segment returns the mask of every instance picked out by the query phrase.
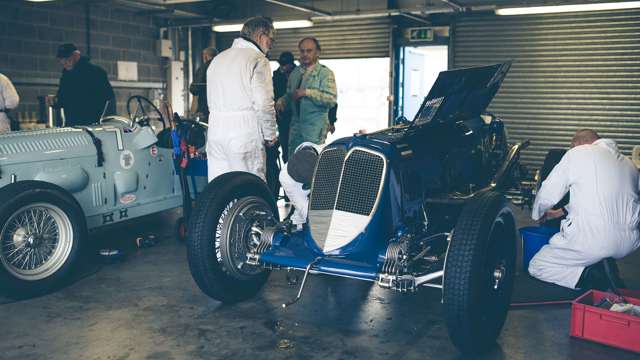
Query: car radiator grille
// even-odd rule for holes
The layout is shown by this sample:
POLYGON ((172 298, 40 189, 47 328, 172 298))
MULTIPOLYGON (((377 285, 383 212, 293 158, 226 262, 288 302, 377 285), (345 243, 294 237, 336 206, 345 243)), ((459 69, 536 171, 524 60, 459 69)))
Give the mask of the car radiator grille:
POLYGON ((363 148, 353 148, 348 153, 342 148, 330 148, 324 150, 320 157, 313 181, 309 207, 309 223, 312 237, 318 246, 325 252, 333 251, 347 244, 363 231, 369 222, 377 204, 383 184, 386 167, 386 160, 382 154, 363 148))

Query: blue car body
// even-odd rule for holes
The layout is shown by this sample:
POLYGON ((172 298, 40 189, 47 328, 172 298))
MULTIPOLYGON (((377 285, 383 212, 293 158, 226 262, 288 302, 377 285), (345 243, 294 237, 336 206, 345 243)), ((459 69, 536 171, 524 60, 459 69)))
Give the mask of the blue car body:
POLYGON ((260 263, 303 270, 313 262, 313 272, 373 281, 378 280, 385 261, 388 244, 410 234, 422 238, 451 230, 461 202, 451 198, 453 193, 463 195, 489 186, 507 154, 503 122, 495 117, 481 118, 481 113, 496 93, 502 79, 494 80, 497 74, 503 77, 510 64, 506 63, 469 71, 450 72, 434 85, 414 123, 398 125, 372 134, 362 134, 337 140, 323 149, 317 166, 311 191, 308 222, 301 231, 289 233, 281 232, 275 234, 270 249, 260 255, 260 263), (327 239, 339 242, 327 249, 322 230, 314 231, 324 220, 321 211, 333 211, 333 223, 337 211, 348 223, 350 219, 360 224, 359 230, 345 235, 345 228, 354 228, 353 223, 343 228, 326 230, 337 234, 327 239), (341 167, 334 164, 336 155, 331 153, 345 154, 346 158, 341 167), (475 84, 492 84, 479 91, 475 84), (334 206, 327 206, 325 197, 334 201, 334 206), (431 114, 433 118, 421 119, 424 113, 431 114), (429 215, 427 220, 426 211, 437 212, 429 215), (430 218, 431 225, 424 226, 430 218))
POLYGON ((270 269, 300 270, 305 273, 296 298, 283 305, 288 307, 300 299, 308 274, 323 274, 375 282, 381 287, 401 292, 411 292, 423 287, 442 288, 444 310, 451 339, 464 353, 477 353, 488 349, 498 336, 505 321, 515 273, 516 241, 515 221, 503 195, 518 179, 518 156, 525 144, 508 145, 503 121, 483 111, 498 91, 510 63, 490 66, 449 71, 440 74, 412 123, 405 122, 377 132, 338 139, 320 150, 313 174, 304 174, 300 179, 311 179, 306 224, 300 229, 286 219, 278 221, 276 205, 269 187, 256 175, 240 172, 223 174, 210 182, 200 195, 189 228, 187 251, 192 276, 202 291, 215 299, 229 303, 246 299, 257 293, 267 280, 270 269))

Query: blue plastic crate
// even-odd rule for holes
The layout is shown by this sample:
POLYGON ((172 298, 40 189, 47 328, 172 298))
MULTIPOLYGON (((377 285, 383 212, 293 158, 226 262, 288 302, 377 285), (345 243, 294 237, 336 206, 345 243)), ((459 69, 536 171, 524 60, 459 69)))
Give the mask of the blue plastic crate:
POLYGON ((559 231, 557 228, 538 226, 533 227, 524 227, 519 230, 522 238, 523 246, 523 270, 527 273, 530 261, 541 248, 548 243, 551 237, 559 231))

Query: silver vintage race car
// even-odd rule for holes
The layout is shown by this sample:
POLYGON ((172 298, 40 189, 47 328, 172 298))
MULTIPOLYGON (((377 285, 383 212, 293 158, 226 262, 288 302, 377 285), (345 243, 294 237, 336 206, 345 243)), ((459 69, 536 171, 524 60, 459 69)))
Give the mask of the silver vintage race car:
POLYGON ((170 131, 161 112, 146 98, 135 96, 128 101, 129 118, 115 116, 104 118, 97 125, 16 132, 0 135, 0 288, 4 293, 25 294, 47 291, 64 279, 79 259, 81 250, 88 240, 88 230, 177 207, 182 205, 182 193, 179 181, 175 174, 170 131), (135 113, 131 111, 132 104, 136 109, 135 113))

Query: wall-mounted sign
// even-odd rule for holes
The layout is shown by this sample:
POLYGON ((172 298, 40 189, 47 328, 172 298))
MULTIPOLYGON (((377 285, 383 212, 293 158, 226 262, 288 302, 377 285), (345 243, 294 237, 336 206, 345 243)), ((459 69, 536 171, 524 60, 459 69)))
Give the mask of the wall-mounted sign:
POLYGON ((122 61, 117 61, 117 76, 118 80, 131 81, 138 81, 138 62, 122 61))
POLYGON ((409 41, 433 41, 434 37, 434 32, 433 28, 429 27, 420 27, 416 28, 411 28, 407 29, 406 36, 409 41))

